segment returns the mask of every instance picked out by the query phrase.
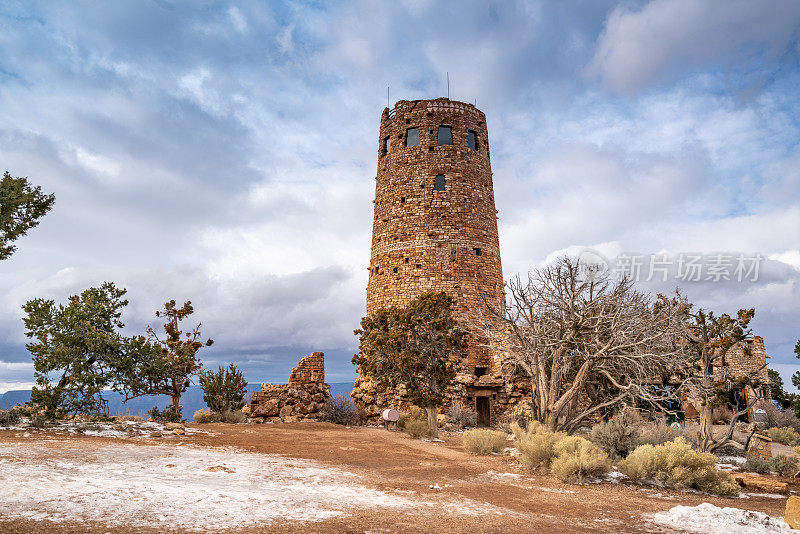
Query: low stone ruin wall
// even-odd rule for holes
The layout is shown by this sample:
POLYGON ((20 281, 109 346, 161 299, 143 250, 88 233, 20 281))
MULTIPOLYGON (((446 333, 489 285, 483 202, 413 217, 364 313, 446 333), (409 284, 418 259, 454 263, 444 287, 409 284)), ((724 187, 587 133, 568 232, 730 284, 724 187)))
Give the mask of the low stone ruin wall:
POLYGON ((324 362, 324 352, 315 352, 304 357, 292 371, 290 375, 288 384, 277 384, 263 383, 261 391, 253 394, 248 405, 243 408, 243 414, 255 422, 294 422, 300 420, 316 420, 326 401, 331 397, 329 385, 325 383, 324 362))

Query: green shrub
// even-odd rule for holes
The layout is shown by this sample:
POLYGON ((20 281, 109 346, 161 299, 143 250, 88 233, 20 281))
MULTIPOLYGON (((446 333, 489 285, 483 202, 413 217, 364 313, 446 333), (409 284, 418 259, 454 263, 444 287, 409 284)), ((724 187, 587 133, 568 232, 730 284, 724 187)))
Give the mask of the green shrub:
POLYGON ((520 459, 523 464, 533 469, 548 470, 550 466, 551 461, 554 456, 554 447, 557 442, 565 436, 563 433, 554 433, 538 427, 524 434, 521 438, 517 440, 516 446, 520 454, 520 459))
POLYGON ((450 423, 460 428, 474 427, 477 423, 477 411, 459 401, 455 401, 450 407, 447 418, 450 423))
POLYGON ((210 423, 215 421, 214 414, 210 410, 206 409, 200 409, 193 414, 193 418, 195 422, 203 424, 210 423))
POLYGON ((358 410, 350 398, 338 395, 330 398, 326 401, 319 414, 319 420, 336 424, 347 426, 357 425, 359 418, 358 410))
POLYGON ((405 422, 404 431, 408 433, 412 438, 430 437, 431 433, 430 427, 428 424, 427 420, 414 419, 410 419, 405 422))
POLYGON ((800 436, 797 431, 789 427, 780 427, 778 428, 771 428, 768 430, 769 436, 773 441, 783 444, 793 446, 797 444, 800 436))
POLYGON ((203 399, 210 410, 216 413, 234 412, 243 408, 245 401, 247 383, 242 373, 232 362, 226 369, 219 365, 218 371, 207 371, 199 374, 199 382, 204 394, 203 399))
POLYGON ((797 476, 800 465, 800 461, 797 456, 791 455, 777 455, 770 459, 769 463, 772 471, 773 471, 784 477, 792 477, 797 476))
POLYGON ((654 481, 677 489, 692 488, 717 495, 738 495, 739 488, 729 473, 715 470, 716 458, 713 454, 697 452, 680 436, 674 441, 655 446, 651 445, 641 445, 619 464, 620 471, 635 481, 654 481))
POLYGON ((608 421, 599 423, 593 426, 590 437, 592 443, 598 446, 613 458, 618 459, 623 458, 638 446, 641 434, 640 429, 640 419, 629 410, 626 410, 617 414, 608 421))
POLYGON ((164 423, 171 422, 179 423, 183 421, 182 414, 182 407, 179 405, 176 411, 170 403, 164 410, 159 410, 157 406, 155 406, 147 413, 153 421, 164 423))
POLYGON ((474 454, 483 455, 500 452, 506 447, 507 439, 507 435, 503 432, 487 429, 472 429, 463 433, 463 446, 469 452, 474 454))
POLYGON ((608 454, 600 448, 584 438, 573 436, 561 438, 554 446, 555 458, 551 460, 550 470, 564 482, 581 483, 587 478, 598 478, 605 475, 610 470, 611 464, 608 454))
POLYGON ((770 473, 772 469, 770 460, 765 459, 756 457, 748 458, 741 468, 748 472, 752 472, 760 474, 766 474, 770 473))

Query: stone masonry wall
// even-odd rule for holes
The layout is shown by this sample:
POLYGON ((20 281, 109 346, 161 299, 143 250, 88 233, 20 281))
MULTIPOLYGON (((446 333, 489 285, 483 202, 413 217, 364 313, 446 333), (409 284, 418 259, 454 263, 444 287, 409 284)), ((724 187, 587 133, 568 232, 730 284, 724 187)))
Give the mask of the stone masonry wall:
POLYGON ((291 422, 299 420, 315 420, 325 403, 330 397, 330 386, 324 382, 325 378, 324 365, 324 352, 314 352, 300 360, 297 366, 291 371, 288 384, 278 384, 262 383, 262 391, 254 393, 251 397, 250 403, 243 408, 243 413, 249 418, 259 420, 291 422))
MULTIPOLYGON (((431 100, 397 102, 393 110, 384 109, 381 119, 375 195, 372 244, 367 291, 367 314, 382 307, 403 306, 425 291, 444 291, 455 298, 455 318, 467 322, 486 302, 504 303, 504 290, 485 114, 472 105, 443 98, 431 100), (453 145, 437 144, 438 126, 451 126, 453 145), (419 128, 419 146, 406 146, 409 128, 419 128), (444 190, 436 190, 435 185, 437 174, 445 177, 444 190), (470 131, 474 132, 477 142, 475 148, 470 148, 468 141, 470 131), (390 144, 388 154, 385 143, 387 137, 390 144)), ((364 377, 358 377, 351 397, 372 415, 389 404, 402 405, 402 395, 392 391, 383 391, 364 377)), ((477 367, 488 374, 499 373, 499 363, 474 336, 470 341, 469 356, 458 364, 468 383, 477 367)))

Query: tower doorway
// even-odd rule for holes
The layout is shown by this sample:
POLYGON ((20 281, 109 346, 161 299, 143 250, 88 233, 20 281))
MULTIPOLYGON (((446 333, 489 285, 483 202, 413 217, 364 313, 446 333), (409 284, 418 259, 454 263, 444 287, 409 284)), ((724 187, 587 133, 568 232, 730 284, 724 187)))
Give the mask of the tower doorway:
POLYGON ((491 426, 491 420, 490 401, 489 397, 476 397, 476 402, 477 422, 479 426, 491 426))

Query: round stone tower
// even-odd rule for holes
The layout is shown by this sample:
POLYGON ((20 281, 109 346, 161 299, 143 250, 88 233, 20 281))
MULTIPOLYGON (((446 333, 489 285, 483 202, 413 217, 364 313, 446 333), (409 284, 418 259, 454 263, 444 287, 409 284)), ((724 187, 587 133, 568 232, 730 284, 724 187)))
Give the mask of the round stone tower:
MULTIPOLYGON (((402 306, 421 293, 428 291, 443 291, 455 298, 455 317, 466 321, 488 301, 503 302, 504 292, 486 121, 484 113, 471 104, 440 98, 434 100, 398 101, 393 109, 385 109, 381 116, 371 252, 367 293, 367 313, 371 314, 381 307, 402 306)), ((461 363, 461 373, 478 378, 499 372, 498 365, 479 341, 472 339, 468 358, 461 363)), ((367 399, 379 404, 382 396, 366 395, 367 399)))

